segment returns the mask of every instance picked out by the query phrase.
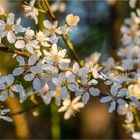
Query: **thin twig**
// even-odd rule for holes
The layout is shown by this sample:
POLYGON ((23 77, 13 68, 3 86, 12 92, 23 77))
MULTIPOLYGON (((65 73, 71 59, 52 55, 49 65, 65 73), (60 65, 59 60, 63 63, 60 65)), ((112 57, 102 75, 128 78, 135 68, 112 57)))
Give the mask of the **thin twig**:
POLYGON ((81 66, 83 66, 83 61, 81 61, 73 45, 68 38, 67 35, 63 35, 63 39, 65 43, 73 53, 76 59, 80 65, 81 66))
POLYGON ((51 10, 48 0, 45 0, 45 1, 48 11, 49 14, 53 20, 56 20, 56 16, 54 14, 51 10))
POLYGON ((22 51, 17 50, 6 46, 2 44, 0 44, 0 51, 4 51, 3 52, 16 54, 24 57, 29 57, 31 55, 29 53, 22 51))
POLYGON ((25 109, 18 112, 16 112, 10 115, 13 116, 18 115, 29 111, 36 108, 42 106, 40 105, 44 105, 44 103, 40 103, 36 104, 30 107, 25 109))

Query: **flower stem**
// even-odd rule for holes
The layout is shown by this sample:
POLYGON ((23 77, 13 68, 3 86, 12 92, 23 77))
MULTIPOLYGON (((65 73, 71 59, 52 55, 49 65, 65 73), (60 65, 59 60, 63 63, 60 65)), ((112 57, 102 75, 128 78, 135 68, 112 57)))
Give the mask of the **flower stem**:
POLYGON ((45 0, 45 1, 48 11, 49 14, 53 20, 56 20, 56 16, 54 14, 51 10, 50 5, 48 1, 49 0, 45 0))
POLYGON ((73 45, 68 38, 67 35, 63 35, 63 39, 65 43, 68 47, 73 53, 76 59, 80 65, 81 66, 83 66, 83 61, 81 61, 73 45))
MULTIPOLYGON (((64 41, 67 46, 72 52, 73 53, 75 58, 78 62, 80 66, 83 66, 83 61, 81 61, 73 45, 70 40, 69 40, 67 35, 63 35, 63 37, 62 37, 64 41)), ((46 5, 48 10, 48 12, 53 21, 57 20, 56 19, 56 16, 54 14, 51 10, 50 5, 48 1, 49 0, 45 0, 46 5)))
POLYGON ((140 122, 136 108, 133 108, 133 112, 135 116, 137 126, 138 126, 139 129, 140 127, 140 122))
POLYGON ((60 130, 61 132, 60 125, 60 117, 57 111, 57 106, 53 103, 51 103, 51 123, 52 127, 51 125, 52 129, 51 128, 52 132, 51 131, 52 135, 52 139, 60 139, 60 130))

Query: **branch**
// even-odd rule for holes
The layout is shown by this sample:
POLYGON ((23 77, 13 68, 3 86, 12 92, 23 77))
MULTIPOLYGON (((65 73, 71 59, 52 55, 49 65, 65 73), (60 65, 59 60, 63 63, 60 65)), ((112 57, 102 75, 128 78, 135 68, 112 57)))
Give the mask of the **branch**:
POLYGON ((56 16, 54 14, 51 10, 48 0, 45 0, 45 1, 48 11, 49 14, 54 21, 56 20, 56 16))
POLYGON ((73 45, 68 38, 67 35, 63 35, 63 39, 65 43, 68 47, 73 53, 76 59, 80 65, 81 66, 83 66, 83 61, 81 61, 77 53, 76 52, 76 51, 73 45))
POLYGON ((36 104, 30 107, 20 111, 16 112, 10 115, 13 116, 18 115, 29 111, 38 107, 42 105, 44 105, 44 103, 40 103, 36 104))
POLYGON ((17 50, 3 45, 4 44, 0 44, 0 51, 4 51, 3 52, 16 54, 21 56, 29 58, 28 57, 31 55, 29 53, 22 51, 17 50))

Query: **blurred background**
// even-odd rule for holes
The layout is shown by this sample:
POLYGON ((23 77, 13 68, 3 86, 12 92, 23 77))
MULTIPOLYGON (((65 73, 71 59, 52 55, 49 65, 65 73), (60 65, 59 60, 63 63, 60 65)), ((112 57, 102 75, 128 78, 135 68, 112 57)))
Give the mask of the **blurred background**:
MULTIPOLYGON (((107 112, 108 106, 104 104, 100 104, 98 98, 92 98, 92 96, 90 100, 83 110, 74 117, 67 121, 63 119, 63 114, 57 114, 57 107, 53 104, 48 106, 42 105, 36 108, 28 109, 34 105, 29 98, 21 107, 16 98, 8 99, 5 105, 11 109, 13 113, 17 112, 21 110, 26 110, 26 112, 19 114, 13 116, 14 122, 10 123, 0 120, 0 138, 24 138, 53 139, 57 138, 59 139, 63 138, 68 139, 83 139, 87 138, 96 139, 121 139, 123 138, 130 139, 129 135, 125 131, 122 125, 124 117, 118 116, 114 113, 110 114, 107 112)), ((105 60, 109 56, 116 57, 116 50, 121 46, 120 41, 121 34, 120 33, 120 27, 123 22, 124 18, 129 17, 130 11, 128 1, 120 0, 71 0, 67 1, 58 1, 66 3, 66 9, 60 10, 56 11, 55 13, 61 23, 63 24, 65 20, 65 16, 70 13, 72 13, 80 16, 80 22, 75 30, 70 35, 70 39, 73 43, 79 56, 83 59, 91 54, 96 51, 101 52, 101 61, 105 60)), ((39 29, 30 18, 25 18, 22 6, 25 2, 24 0, 0 0, 0 7, 5 7, 9 11, 15 13, 16 18, 22 17, 22 23, 25 27, 29 26, 34 29, 39 29)), ((13 55, 6 54, 0 51, 0 69, 2 74, 6 74, 11 72, 13 68, 16 63, 14 59, 11 59, 13 55)), ((99 86, 104 90, 105 90, 101 83, 99 86)), ((51 5, 52 4, 57 1, 50 1, 51 5)), ((65 47, 64 43, 60 42, 64 48, 65 47)), ((40 19, 45 15, 40 15, 40 19)))

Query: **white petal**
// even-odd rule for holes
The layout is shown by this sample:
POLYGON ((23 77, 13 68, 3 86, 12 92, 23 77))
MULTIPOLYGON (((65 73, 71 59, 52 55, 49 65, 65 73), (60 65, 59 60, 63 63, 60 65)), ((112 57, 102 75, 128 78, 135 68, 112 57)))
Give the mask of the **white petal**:
POLYGON ((5 85, 4 84, 0 84, 0 90, 4 90, 5 89, 5 85))
POLYGON ((25 46, 25 42, 22 40, 18 40, 17 42, 16 40, 15 47, 18 49, 23 49, 25 46))
POLYGON ((18 76, 22 74, 23 74, 24 70, 22 67, 18 67, 20 68, 16 68, 13 70, 13 74, 14 76, 18 76))
POLYGON ((36 77, 33 81, 33 85, 34 89, 38 91, 39 90, 41 89, 41 80, 37 78, 36 77))
POLYGON ((118 104, 121 105, 125 105, 126 103, 123 99, 119 98, 120 99, 117 99, 118 104))
POLYGON ((88 84, 89 85, 95 85, 99 82, 97 80, 93 79, 89 81, 88 84))
POLYGON ((24 66, 25 65, 25 61, 23 57, 21 56, 17 56, 16 59, 19 63, 20 66, 24 66))
POLYGON ((64 112, 67 108, 67 106, 63 106, 59 108, 58 111, 59 112, 64 112))
POLYGON ((70 71, 67 71, 65 74, 67 78, 68 83, 76 83, 75 79, 75 75, 70 71))
POLYGON ((72 107, 76 110, 84 107, 84 103, 83 102, 79 102, 72 107))
POLYGON ((44 20, 43 23, 44 27, 48 29, 52 27, 52 25, 49 20, 44 20))
POLYGON ((100 94, 100 90, 96 88, 91 87, 89 90, 90 94, 93 96, 99 96, 100 94))
POLYGON ((64 119, 67 120, 71 117, 73 113, 72 109, 70 109, 66 111, 64 115, 64 119))
POLYGON ((135 140, 140 140, 140 132, 135 132, 132 134, 132 138, 137 139, 135 140))
POLYGON ((68 67, 70 62, 70 59, 62 59, 59 61, 59 65, 60 69, 64 69, 68 67))
POLYGON ((6 92, 2 92, 0 95, 0 101, 2 101, 2 102, 6 100, 8 96, 8 93, 6 92))
POLYGON ((89 99, 89 93, 87 92, 85 92, 82 97, 82 102, 83 100, 84 104, 88 104, 87 103, 89 99))
POLYGON ((24 92, 22 91, 24 90, 22 86, 18 84, 17 84, 13 86, 12 85, 12 90, 18 93, 24 92))
POLYGON ((53 44, 52 47, 52 52, 57 55, 58 51, 57 45, 55 44, 53 44))
POLYGON ((34 78, 35 77, 34 74, 26 74, 24 77, 25 81, 32 81, 34 78))
POLYGON ((24 91, 20 93, 20 101, 21 103, 26 100, 27 96, 25 93, 25 91, 24 91))
POLYGON ((84 93, 82 91, 75 91, 75 96, 80 96, 84 93))
POLYGON ((15 16, 13 13, 9 13, 7 20, 7 24, 14 24, 15 16))
POLYGON ((138 99, 135 97, 134 96, 130 97, 130 98, 135 105, 138 106, 140 105, 140 103, 138 99))
POLYGON ((4 84, 2 83, 6 82, 7 76, 3 76, 1 77, 0 78, 0 84, 4 84))
POLYGON ((121 87, 120 84, 116 83, 113 85, 112 84, 111 90, 110 90, 112 95, 115 96, 117 95, 119 87, 120 88, 121 87))
POLYGON ((14 80, 14 76, 12 74, 8 74, 7 78, 7 82, 9 86, 10 85, 13 84, 14 80))
POLYGON ((26 46, 25 46, 28 52, 30 52, 32 55, 34 52, 33 48, 30 44, 26 44, 26 46))
POLYGON ((22 26, 20 25, 15 25, 14 27, 14 31, 17 32, 22 32, 23 30, 22 26))
POLYGON ((3 20, 0 20, 0 31, 4 30, 6 24, 5 23, 3 20))
POLYGON ((68 92, 67 88, 63 87, 65 88, 62 88, 61 93, 61 98, 64 99, 67 97, 68 93, 68 92))
POLYGON ((78 63, 76 63, 73 65, 73 69, 72 70, 74 74, 77 74, 79 71, 79 67, 78 63))
POLYGON ((0 116, 0 119, 2 119, 6 121, 11 122, 13 121, 10 117, 6 116, 0 116))
POLYGON ((52 78, 52 82, 57 86, 60 86, 61 85, 61 81, 57 78, 52 78))
POLYGON ((78 96, 74 98, 72 102, 74 104, 78 102, 81 98, 81 96, 78 96))
POLYGON ((37 62, 38 58, 38 56, 34 54, 32 55, 31 55, 28 61, 28 63, 30 66, 35 64, 37 62))
POLYGON ((60 50, 58 53, 58 56, 62 58, 64 58, 66 54, 66 49, 62 49, 64 50, 60 50))
POLYGON ((128 93, 128 89, 124 88, 122 89, 118 92, 117 97, 121 97, 127 94, 128 93))
POLYGON ((112 99, 112 97, 110 96, 106 96, 100 99, 101 104, 102 103, 110 102, 112 99))
POLYGON ((88 73, 89 69, 88 67, 82 67, 84 68, 80 68, 79 73, 80 76, 86 75, 88 73))
POLYGON ((7 35, 7 40, 11 43, 15 43, 16 39, 16 38, 15 34, 11 31, 9 31, 7 35))
POLYGON ((112 101, 108 111, 110 112, 108 113, 111 113, 115 110, 116 106, 116 101, 112 101))
POLYGON ((21 21, 21 18, 18 18, 16 21, 16 25, 20 25, 21 21))
POLYGON ((38 74, 42 72, 42 69, 40 67, 36 66, 32 66, 30 69, 30 71, 34 74, 38 74))
POLYGON ((77 86, 73 84, 68 84, 68 89, 72 91, 77 91, 77 86))
POLYGON ((46 93, 43 97, 43 99, 44 103, 48 105, 51 101, 52 96, 51 95, 50 93, 46 93))
POLYGON ((3 115, 11 111, 9 110, 11 109, 4 109, 2 110, 1 111, 2 116, 3 115))

